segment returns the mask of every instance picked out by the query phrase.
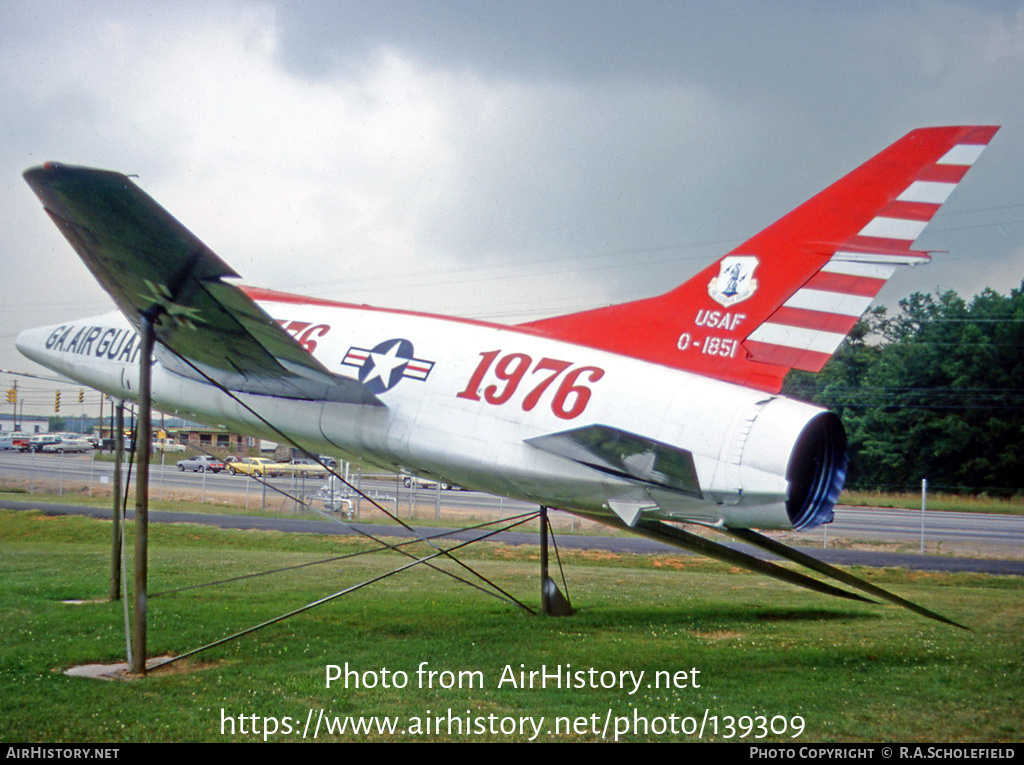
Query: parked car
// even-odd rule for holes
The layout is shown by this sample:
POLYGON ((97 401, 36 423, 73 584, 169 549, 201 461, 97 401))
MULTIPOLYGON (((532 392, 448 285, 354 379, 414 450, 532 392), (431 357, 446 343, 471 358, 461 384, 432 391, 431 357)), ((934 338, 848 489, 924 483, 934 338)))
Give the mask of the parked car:
POLYGON ((165 453, 170 452, 186 452, 186 446, 169 438, 163 439, 155 439, 152 443, 152 448, 155 453, 161 451, 165 453))
POLYGON ((30 450, 37 453, 42 452, 47 445, 59 443, 61 440, 61 435, 52 433, 33 435, 30 440, 30 450))
POLYGON ((11 438, 13 448, 21 452, 26 452, 30 450, 30 444, 31 434, 22 432, 13 432, 9 434, 11 438))
POLYGON ((209 455, 198 455, 190 458, 180 460, 176 463, 179 470, 183 472, 188 471, 204 473, 208 471, 218 473, 225 468, 225 464, 219 460, 209 455))
POLYGON ((307 459, 298 458, 286 463, 278 463, 283 475, 296 475, 305 478, 309 477, 316 478, 325 478, 330 475, 330 471, 323 464, 307 459))
MULTIPOLYGON (((415 476, 405 475, 403 478, 403 484, 406 488, 419 489, 435 489, 437 486, 437 481, 422 478, 415 476)), ((448 490, 457 487, 453 484, 441 483, 442 490, 448 490)))
POLYGON ((0 438, 0 450, 9 450, 28 451, 31 434, 16 431, 7 431, 0 438))
POLYGON ((264 475, 271 477, 275 477, 282 474, 282 466, 278 463, 269 459, 248 457, 241 460, 230 463, 228 468, 232 475, 241 474, 250 475, 254 477, 260 477, 264 475))
POLYGON ((45 453, 70 453, 91 451, 94 447, 93 442, 88 438, 62 436, 58 442, 45 444, 41 450, 45 453))

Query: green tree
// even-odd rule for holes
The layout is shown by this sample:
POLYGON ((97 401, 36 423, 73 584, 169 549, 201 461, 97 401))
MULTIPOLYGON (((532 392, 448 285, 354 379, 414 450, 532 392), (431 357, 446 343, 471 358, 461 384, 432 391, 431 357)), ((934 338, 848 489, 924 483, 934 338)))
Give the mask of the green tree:
POLYGON ((792 372, 783 388, 788 394, 830 407, 842 418, 850 440, 851 462, 847 485, 860 487, 911 488, 927 477, 934 486, 965 491, 1020 491, 1024 486, 1024 284, 1007 297, 987 288, 968 303, 951 290, 935 296, 917 293, 900 302, 899 311, 890 317, 885 309, 876 309, 863 319, 819 376, 792 372))

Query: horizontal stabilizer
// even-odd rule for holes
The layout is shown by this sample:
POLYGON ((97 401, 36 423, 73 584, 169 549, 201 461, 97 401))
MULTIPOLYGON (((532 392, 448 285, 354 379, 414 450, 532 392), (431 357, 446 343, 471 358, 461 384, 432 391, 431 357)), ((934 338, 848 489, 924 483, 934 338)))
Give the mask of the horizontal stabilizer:
POLYGON ((674 490, 695 497, 701 497, 701 491, 692 455, 689 451, 624 431, 602 425, 590 425, 582 428, 526 439, 528 444, 595 469, 621 477, 674 490))
POLYGON ((178 373, 200 380, 207 375, 229 389, 300 399, 325 399, 359 404, 382 405, 381 401, 358 382, 330 372, 239 288, 223 280, 238 275, 194 235, 122 173, 49 163, 26 171, 24 177, 43 204, 48 214, 125 316, 139 330, 143 314, 153 319, 160 361, 178 373), (186 361, 175 363, 170 352, 159 350, 159 343, 186 361))

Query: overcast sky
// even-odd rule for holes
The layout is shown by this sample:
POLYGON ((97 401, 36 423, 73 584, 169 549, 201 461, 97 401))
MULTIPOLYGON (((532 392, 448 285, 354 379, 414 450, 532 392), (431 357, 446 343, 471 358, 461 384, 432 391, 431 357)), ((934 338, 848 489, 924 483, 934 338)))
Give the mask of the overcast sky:
POLYGON ((245 283, 339 299, 512 322, 657 294, 690 275, 915 127, 946 124, 1001 124, 1002 130, 917 243, 920 248, 947 251, 925 268, 902 269, 878 298, 889 306, 910 292, 954 288, 969 297, 987 285, 1003 293, 1020 286, 1024 272, 1024 16, 1020 2, 956 2, 484 2, 32 2, 0 1, 0 125, 0 263, 0 369, 39 372, 13 348, 19 330, 100 313, 113 306, 45 215, 20 174, 47 159, 125 171, 241 274, 245 283))

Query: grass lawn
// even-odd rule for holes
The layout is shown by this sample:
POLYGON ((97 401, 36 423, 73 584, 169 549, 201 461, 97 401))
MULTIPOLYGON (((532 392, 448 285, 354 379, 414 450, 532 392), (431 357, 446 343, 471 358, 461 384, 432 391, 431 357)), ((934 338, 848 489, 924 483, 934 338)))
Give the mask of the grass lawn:
MULTIPOLYGON (((343 740, 699 740, 695 728, 704 725, 702 740, 808 742, 1019 742, 1024 740, 1024 581, 1014 578, 861 569, 856 573, 973 628, 973 633, 937 624, 895 607, 833 600, 702 560, 674 555, 638 556, 591 552, 565 553, 571 599, 579 612, 571 618, 539 618, 420 566, 138 680, 102 681, 64 675, 68 666, 125 660, 123 605, 107 602, 110 524, 91 519, 0 511, 0 741, 17 742, 272 741, 310 739, 343 740), (536 673, 560 673, 562 687, 536 673), (352 732, 353 719, 372 729, 352 732), (341 676, 326 687, 329 671, 341 676)), ((152 525, 150 547, 149 654, 180 654, 401 565, 407 560, 394 553, 380 553, 202 589, 160 595, 165 590, 366 549, 367 542, 334 537, 152 525)), ((537 548, 487 544, 464 551, 461 556, 523 601, 538 605, 537 548)))
MULTIPOLYGON (((926 510, 954 512, 968 512, 1013 515, 1024 515, 1024 496, 1019 495, 1007 498, 978 495, 962 495, 939 492, 931 492, 926 495, 926 510)), ((840 497, 839 503, 854 506, 894 508, 921 510, 921 493, 903 493, 844 490, 840 497)))

